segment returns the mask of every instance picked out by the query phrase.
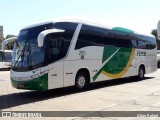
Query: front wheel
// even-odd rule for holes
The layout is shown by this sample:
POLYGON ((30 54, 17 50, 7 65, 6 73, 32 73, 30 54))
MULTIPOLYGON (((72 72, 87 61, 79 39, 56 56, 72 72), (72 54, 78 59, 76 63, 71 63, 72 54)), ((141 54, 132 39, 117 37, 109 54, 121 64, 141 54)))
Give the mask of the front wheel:
POLYGON ((80 91, 84 90, 88 87, 89 83, 89 79, 87 78, 89 78, 87 74, 83 72, 78 72, 76 76, 75 82, 75 86, 76 90, 80 91))
POLYGON ((139 69, 138 75, 138 79, 142 80, 143 78, 144 80, 144 76, 145 72, 143 67, 141 66, 139 69))

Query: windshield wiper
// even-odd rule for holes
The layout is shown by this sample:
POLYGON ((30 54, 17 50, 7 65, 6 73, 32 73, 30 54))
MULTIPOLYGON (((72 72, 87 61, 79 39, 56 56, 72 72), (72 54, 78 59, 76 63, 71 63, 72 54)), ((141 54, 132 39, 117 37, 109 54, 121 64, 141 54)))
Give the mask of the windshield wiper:
MULTIPOLYGON (((16 65, 21 56, 22 60, 22 64, 24 59, 24 54, 26 46, 27 41, 26 39, 25 43, 24 47, 23 47, 19 56, 18 57, 18 58, 15 63, 13 67, 14 70, 17 70, 18 66, 19 68, 20 62, 19 63, 16 68, 16 65)), ((18 41, 17 41, 16 45, 19 45, 16 47, 18 47, 20 51, 20 47, 18 41)))
POLYGON ((25 47, 23 47, 19 56, 18 57, 18 58, 15 63, 13 67, 14 70, 16 70, 18 67, 20 63, 17 65, 17 68, 16 65, 17 63, 20 58, 20 56, 21 58, 25 47), (14 68, 16 67, 16 69, 14 68))
POLYGON ((30 41, 29 43, 29 47, 28 45, 27 51, 29 51, 29 57, 27 57, 27 62, 30 69, 34 68, 33 67, 32 64, 31 53, 31 49, 29 49, 30 45, 30 41))

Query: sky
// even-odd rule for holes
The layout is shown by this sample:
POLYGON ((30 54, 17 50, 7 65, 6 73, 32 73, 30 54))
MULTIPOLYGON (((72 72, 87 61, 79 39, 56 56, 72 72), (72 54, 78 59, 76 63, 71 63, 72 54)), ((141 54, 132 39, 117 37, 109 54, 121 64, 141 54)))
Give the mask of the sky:
POLYGON ((158 21, 160 20, 160 0, 0 0, 0 25, 4 26, 4 34, 5 36, 9 34, 16 35, 18 35, 19 32, 22 28, 35 23, 39 23, 39 22, 53 19, 67 17, 78 18, 82 18, 82 19, 95 21, 96 23, 103 24, 113 27, 122 27, 127 28, 140 33, 146 34, 150 34, 153 29, 156 29, 158 21))

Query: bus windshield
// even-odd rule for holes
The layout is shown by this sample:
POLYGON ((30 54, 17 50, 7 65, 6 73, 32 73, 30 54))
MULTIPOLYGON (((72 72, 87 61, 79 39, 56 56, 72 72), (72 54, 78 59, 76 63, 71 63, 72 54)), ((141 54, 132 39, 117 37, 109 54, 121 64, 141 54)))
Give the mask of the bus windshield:
POLYGON ((18 36, 17 43, 17 45, 15 42, 13 50, 12 67, 13 69, 19 71, 24 71, 39 67, 41 67, 43 65, 44 61, 44 55, 45 51, 44 50, 45 46, 41 47, 38 47, 37 40, 38 35, 41 31, 52 28, 52 24, 48 24, 44 25, 32 28, 21 30, 18 36))
POLYGON ((6 62, 11 62, 12 58, 12 52, 8 52, 4 51, 5 52, 0 51, 0 61, 3 62, 1 61, 6 62))
POLYGON ((16 42, 15 42, 13 50, 12 65, 11 69, 15 71, 27 71, 39 68, 52 63, 64 57, 67 53, 72 37, 77 26, 77 24, 76 23, 58 22, 56 23, 52 23, 39 26, 21 30, 19 34, 16 42), (45 31, 43 30, 52 29, 61 29, 65 31, 66 32, 60 33, 53 33, 46 35, 44 42, 44 44, 42 47, 38 47, 37 38, 40 32, 45 31))
POLYGON ((11 62, 12 56, 12 52, 4 52, 3 57, 3 61, 6 62, 11 62))

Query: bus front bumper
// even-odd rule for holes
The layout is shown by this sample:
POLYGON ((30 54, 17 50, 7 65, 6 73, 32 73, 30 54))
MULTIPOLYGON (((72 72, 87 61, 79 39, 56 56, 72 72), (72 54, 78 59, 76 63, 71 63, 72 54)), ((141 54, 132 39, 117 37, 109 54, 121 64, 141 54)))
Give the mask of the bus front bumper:
POLYGON ((32 80, 26 81, 19 81, 13 80, 11 77, 10 80, 11 78, 11 83, 14 88, 20 89, 35 90, 48 90, 48 74, 43 74, 45 75, 38 77, 40 78, 36 78, 32 80))

